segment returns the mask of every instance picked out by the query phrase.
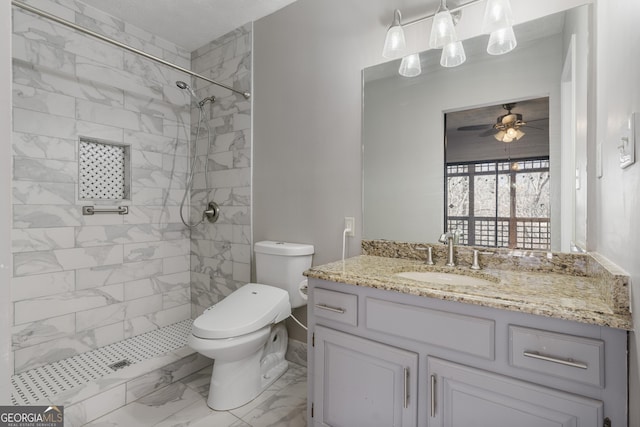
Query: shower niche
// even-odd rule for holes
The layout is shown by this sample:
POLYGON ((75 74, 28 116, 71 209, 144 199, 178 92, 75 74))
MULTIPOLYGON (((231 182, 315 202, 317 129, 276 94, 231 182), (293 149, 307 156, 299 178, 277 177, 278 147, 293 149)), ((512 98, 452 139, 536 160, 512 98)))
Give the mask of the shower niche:
POLYGON ((131 160, 130 146, 91 138, 80 137, 79 144, 79 162, 78 196, 80 200, 105 201, 118 201, 130 199, 131 179, 131 160))

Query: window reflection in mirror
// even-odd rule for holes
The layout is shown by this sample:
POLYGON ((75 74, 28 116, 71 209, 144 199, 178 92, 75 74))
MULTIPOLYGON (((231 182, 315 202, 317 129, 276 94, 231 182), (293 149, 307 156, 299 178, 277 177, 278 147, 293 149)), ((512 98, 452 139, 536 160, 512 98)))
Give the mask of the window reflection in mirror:
POLYGON ((457 230, 460 237, 460 244, 479 246, 549 250, 551 246, 551 230, 549 132, 549 97, 535 99, 447 113, 445 117, 445 229, 452 231, 457 230))

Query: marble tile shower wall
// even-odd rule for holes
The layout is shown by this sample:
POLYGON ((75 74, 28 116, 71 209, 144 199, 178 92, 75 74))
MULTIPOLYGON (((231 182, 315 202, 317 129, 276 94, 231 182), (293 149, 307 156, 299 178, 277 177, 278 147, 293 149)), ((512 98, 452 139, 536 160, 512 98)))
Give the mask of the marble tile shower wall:
MULTIPOLYGON (((13 263, 12 297, 14 316, 13 341, 15 373, 115 342, 190 317, 189 231, 179 222, 179 205, 185 185, 188 166, 190 115, 189 96, 175 86, 175 81, 186 79, 183 74, 15 8, 13 12, 13 85, 14 89, 13 128, 13 263), (81 205, 102 203, 78 200, 78 145, 80 136, 131 145, 131 199, 121 203, 131 206, 129 215, 81 215, 81 205)), ((31 0, 31 4, 63 18, 185 67, 190 67, 190 53, 150 34, 74 0, 31 0)))
MULTIPOLYGON (((191 281, 192 316, 197 316, 205 309, 250 280, 251 244, 250 202, 251 182, 251 102, 243 97, 201 81, 195 81, 196 92, 200 98, 216 95, 216 103, 204 107, 212 133, 212 144, 207 141, 206 133, 202 130, 196 146, 197 160, 192 199, 194 206, 193 213, 200 215, 205 200, 213 200, 221 206, 221 217, 215 225, 207 224, 191 231, 191 281), (208 172, 205 177, 205 160, 208 172)), ((194 71, 242 91, 251 91, 252 25, 247 24, 192 52, 192 67, 194 71)), ((191 119, 194 128, 198 121, 198 110, 193 108, 191 119)))

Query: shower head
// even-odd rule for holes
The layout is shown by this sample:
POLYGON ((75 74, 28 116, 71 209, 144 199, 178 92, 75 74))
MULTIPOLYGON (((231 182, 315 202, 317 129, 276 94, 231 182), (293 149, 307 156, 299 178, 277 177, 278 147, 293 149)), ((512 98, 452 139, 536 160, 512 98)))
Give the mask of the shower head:
POLYGON ((176 83, 177 87, 183 90, 185 90, 185 89, 189 92, 191 96, 197 100, 198 100, 198 98, 194 91, 188 84, 183 81, 176 81, 176 83))
POLYGON ((198 98, 194 91, 188 84, 183 81, 176 81, 176 83, 177 87, 184 90, 186 89, 194 99, 199 107, 202 108, 206 102, 211 102, 212 104, 215 100, 215 97, 213 96, 208 97, 201 100, 198 98))

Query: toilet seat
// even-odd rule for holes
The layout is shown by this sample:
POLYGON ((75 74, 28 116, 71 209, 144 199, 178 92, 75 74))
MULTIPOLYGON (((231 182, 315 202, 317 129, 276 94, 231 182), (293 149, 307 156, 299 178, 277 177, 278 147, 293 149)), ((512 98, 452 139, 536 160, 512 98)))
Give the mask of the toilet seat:
POLYGON ((236 337, 256 331, 267 325, 278 323, 291 315, 291 309, 288 292, 282 289, 266 285, 254 283, 249 283, 235 291, 218 303, 205 310, 203 314, 196 318, 192 327, 192 333, 197 337, 207 339, 218 339, 236 337))

